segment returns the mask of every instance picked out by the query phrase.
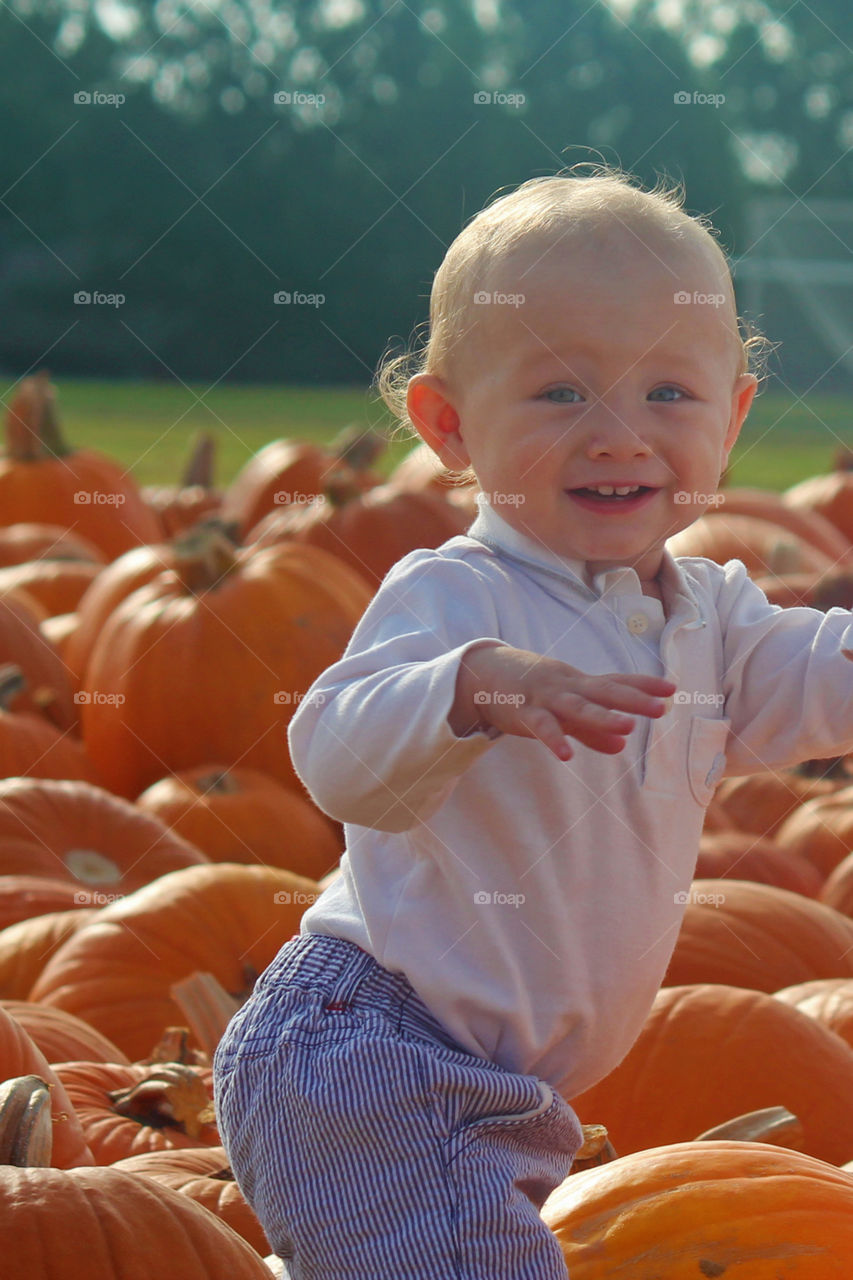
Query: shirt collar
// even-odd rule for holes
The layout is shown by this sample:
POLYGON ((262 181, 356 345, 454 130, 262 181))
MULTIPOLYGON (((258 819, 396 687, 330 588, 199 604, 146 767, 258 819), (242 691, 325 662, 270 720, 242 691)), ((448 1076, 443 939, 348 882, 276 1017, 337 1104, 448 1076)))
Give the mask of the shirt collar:
MULTIPOLYGON (((584 561, 562 557, 534 538, 522 533, 507 522, 483 496, 478 495, 478 516, 467 531, 467 535, 521 563, 556 575, 580 589, 599 597, 613 590, 622 593, 642 594, 642 584, 636 571, 629 566, 615 567, 591 575, 584 561)), ((686 597, 698 617, 696 599, 674 557, 664 548, 660 577, 661 588, 666 603, 674 605, 676 596, 686 597)))

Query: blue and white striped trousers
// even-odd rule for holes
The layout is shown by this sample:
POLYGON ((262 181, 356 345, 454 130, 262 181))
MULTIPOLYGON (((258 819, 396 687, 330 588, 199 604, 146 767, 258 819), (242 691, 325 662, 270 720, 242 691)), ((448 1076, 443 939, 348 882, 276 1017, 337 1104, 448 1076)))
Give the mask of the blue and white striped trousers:
POLYGON ((288 1261, 293 1280, 567 1280, 560 1247, 538 1213, 545 1197, 568 1173, 583 1136, 576 1114, 543 1080, 512 1072, 459 1046, 425 1007, 406 978, 389 972, 356 944, 326 935, 299 935, 286 944, 230 1024, 214 1058, 215 1100, 219 1127, 237 1182, 257 1213, 275 1253, 288 1261))

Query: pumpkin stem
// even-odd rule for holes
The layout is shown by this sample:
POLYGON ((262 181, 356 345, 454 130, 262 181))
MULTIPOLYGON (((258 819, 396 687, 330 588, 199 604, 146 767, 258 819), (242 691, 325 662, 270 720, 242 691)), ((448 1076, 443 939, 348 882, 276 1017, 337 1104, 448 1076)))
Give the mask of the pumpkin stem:
POLYGON ((617 1155, 609 1139, 606 1127, 600 1124, 582 1124, 584 1141, 575 1158, 570 1172, 574 1173, 615 1160, 617 1155))
POLYGON ((154 1070, 142 1081, 128 1088, 113 1091, 108 1094, 116 1114, 156 1129, 168 1127, 178 1128, 192 1139, 200 1137, 205 1126, 213 1122, 213 1107, 203 1082, 191 1067, 174 1062, 154 1070))
POLYGON ((213 474, 216 443, 214 435, 209 432, 199 432, 195 436, 191 453, 181 479, 181 487, 199 486, 208 490, 213 489, 213 474))
POLYGON ((62 437, 58 420, 55 388, 50 384, 48 371, 42 370, 36 374, 23 380, 7 411, 6 426, 6 454, 12 460, 18 462, 32 462, 61 458, 73 452, 62 437))
POLYGON ((1 664, 0 669, 0 710, 7 712, 11 711, 11 704, 26 688, 27 682, 20 668, 14 664, 1 664))
POLYGON ((331 443, 330 450, 338 462, 355 471, 367 469, 378 459, 385 450, 386 442, 381 435, 369 428, 365 429, 356 424, 350 424, 341 430, 331 443))
POLYGON ((10 1165, 18 1167, 49 1167, 52 1154, 52 1123, 49 1086, 39 1076, 29 1075, 12 1078, 0 1084, 0 1165, 10 1165))
POLYGON ((211 973, 196 972, 170 987, 170 994, 186 1018, 202 1049, 212 1057, 229 1021, 240 1006, 240 1002, 227 992, 211 973))
POLYGON ((188 593, 195 594, 216 588, 235 569, 237 562, 236 549, 224 530, 211 522, 198 525, 173 542, 175 561, 174 572, 188 593))
POLYGON ((154 1065, 160 1063, 177 1063, 194 1066, 210 1066, 208 1056, 189 1046, 189 1029, 185 1027, 167 1027, 148 1058, 140 1060, 145 1065, 154 1065))
POLYGON ((202 794, 232 794, 242 790, 239 784, 234 779, 227 767, 201 776, 196 781, 197 790, 202 794))
POLYGON ((800 1119, 781 1105, 746 1113, 705 1131, 698 1136, 697 1141, 738 1141, 761 1142, 801 1151, 804 1140, 803 1126, 800 1119))

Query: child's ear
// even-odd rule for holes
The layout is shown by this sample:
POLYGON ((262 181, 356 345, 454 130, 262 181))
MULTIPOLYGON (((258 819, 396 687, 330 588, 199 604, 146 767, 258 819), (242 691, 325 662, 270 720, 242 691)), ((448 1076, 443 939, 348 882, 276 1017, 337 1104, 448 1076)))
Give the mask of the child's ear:
POLYGON ((407 393, 407 410, 411 421, 421 437, 436 454, 445 466, 453 470, 465 469, 470 463, 470 458, 460 433, 460 417, 452 402, 449 389, 442 379, 435 375, 417 374, 409 381, 407 393))
POLYGON ((754 398, 758 383, 757 378, 751 374, 744 374, 737 379, 734 385, 731 402, 731 414, 723 447, 724 456, 723 460, 724 466, 728 459, 729 454, 736 441, 754 398))

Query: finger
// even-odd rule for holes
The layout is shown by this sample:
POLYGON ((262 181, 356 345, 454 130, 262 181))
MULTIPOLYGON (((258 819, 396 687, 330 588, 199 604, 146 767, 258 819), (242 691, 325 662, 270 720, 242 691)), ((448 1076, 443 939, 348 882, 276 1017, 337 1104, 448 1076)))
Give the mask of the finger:
POLYGON ((567 740, 567 735, 594 750, 609 754, 616 754, 624 748, 626 736, 634 726, 634 721, 627 718, 621 728, 615 731, 609 726, 595 723, 595 712, 602 710, 587 704, 586 711, 592 713, 587 723, 582 718, 574 717, 567 721, 544 708, 536 708, 519 717, 513 732, 537 738, 561 760, 569 760, 575 752, 567 740))
POLYGON ((677 687, 673 682, 654 677, 623 677, 609 676, 591 677, 581 685, 582 696, 592 703, 626 713, 657 717, 661 716, 667 709, 666 701, 675 691, 677 687), (640 680, 654 683, 652 687, 638 685, 640 680))

